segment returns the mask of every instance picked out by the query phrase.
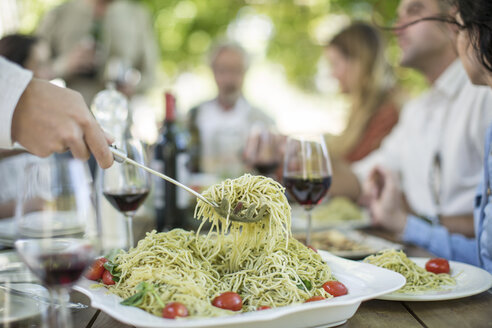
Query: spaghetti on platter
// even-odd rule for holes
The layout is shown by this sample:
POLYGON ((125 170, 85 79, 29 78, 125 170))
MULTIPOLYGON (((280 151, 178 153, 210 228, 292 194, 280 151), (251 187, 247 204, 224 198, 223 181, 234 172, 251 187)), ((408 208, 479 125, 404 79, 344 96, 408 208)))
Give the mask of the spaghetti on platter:
POLYGON ((234 291, 242 297, 243 305, 241 312, 254 311, 260 306, 278 307, 296 303, 301 303, 314 296, 333 297, 321 287, 326 282, 334 279, 328 266, 319 255, 292 238, 290 228, 290 207, 284 194, 284 188, 277 182, 267 177, 245 175, 237 179, 229 180, 213 186, 203 193, 205 197, 218 202, 226 196, 232 208, 240 201, 247 207, 251 204, 268 204, 268 213, 262 221, 255 223, 239 223, 220 216, 207 204, 199 201, 195 211, 195 218, 213 222, 210 231, 204 235, 177 229, 164 233, 151 232, 131 250, 117 254, 113 261, 119 276, 115 285, 109 287, 109 291, 125 299, 128 305, 133 305, 160 316, 163 307, 170 302, 179 302, 185 304, 191 317, 206 317, 227 315, 235 312, 218 308, 212 305, 213 298, 226 291, 234 291))
POLYGON ((416 264, 407 257, 403 251, 399 250, 389 249, 367 257, 363 260, 365 262, 400 273, 406 278, 406 284, 396 292, 399 293, 419 293, 432 290, 441 290, 448 286, 456 285, 455 279, 448 274, 436 274, 428 271, 416 264))

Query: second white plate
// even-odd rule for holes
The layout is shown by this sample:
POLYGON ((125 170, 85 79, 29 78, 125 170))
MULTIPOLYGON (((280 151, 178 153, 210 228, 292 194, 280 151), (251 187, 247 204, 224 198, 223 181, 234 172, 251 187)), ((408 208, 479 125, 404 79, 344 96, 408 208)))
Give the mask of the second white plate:
MULTIPOLYGON (((456 279, 457 285, 442 290, 434 291, 427 291, 423 293, 416 293, 412 294, 395 292, 378 297, 378 299, 384 300, 403 301, 435 301, 448 300, 466 297, 481 293, 492 287, 492 275, 483 269, 467 264, 453 261, 449 261, 450 265, 451 275, 456 279)), ((410 259, 420 266, 424 267, 429 258, 417 258, 411 257, 410 259)))

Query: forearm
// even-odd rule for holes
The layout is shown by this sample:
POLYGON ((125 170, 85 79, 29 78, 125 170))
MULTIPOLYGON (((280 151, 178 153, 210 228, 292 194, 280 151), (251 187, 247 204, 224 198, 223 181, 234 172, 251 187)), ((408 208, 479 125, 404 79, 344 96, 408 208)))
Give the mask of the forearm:
POLYGON ((475 238, 474 223, 473 214, 469 214, 450 216, 441 216, 439 219, 440 224, 444 226, 450 233, 454 233, 463 235, 469 238, 475 238))
POLYGON ((330 195, 337 196, 344 196, 356 201, 358 200, 361 194, 361 187, 359 182, 357 176, 353 173, 349 164, 341 160, 337 159, 333 159, 332 162, 333 175, 332 184, 330 190, 330 195))
POLYGON ((12 200, 4 203, 0 203, 0 218, 13 217, 15 213, 16 202, 12 200))
POLYGON ((26 152, 25 150, 21 149, 8 150, 0 149, 0 159, 3 159, 18 155, 26 152))
POLYGON ((447 228, 441 225, 433 225, 409 214, 406 224, 402 239, 405 242, 411 243, 426 249, 438 256, 453 260, 464 262, 478 266, 477 244, 475 238, 468 238, 461 234, 453 234, 448 231, 447 228))

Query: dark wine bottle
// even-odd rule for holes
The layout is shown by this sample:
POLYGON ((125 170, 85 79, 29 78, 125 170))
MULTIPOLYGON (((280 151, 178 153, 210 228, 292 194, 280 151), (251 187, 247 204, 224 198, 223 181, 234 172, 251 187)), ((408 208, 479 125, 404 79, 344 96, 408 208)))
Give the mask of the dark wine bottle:
MULTIPOLYGON (((171 93, 165 92, 165 118, 161 134, 154 150, 154 157, 152 164, 154 169, 168 176, 181 182, 186 183, 187 177, 187 172, 186 165, 188 161, 188 154, 186 150, 187 139, 185 134, 180 130, 176 122, 176 102, 174 97, 171 93)), ((159 231, 168 230, 178 227, 183 227, 185 221, 184 212, 188 204, 189 198, 184 190, 179 189, 173 184, 156 177, 154 180, 154 196, 157 228, 159 231)))

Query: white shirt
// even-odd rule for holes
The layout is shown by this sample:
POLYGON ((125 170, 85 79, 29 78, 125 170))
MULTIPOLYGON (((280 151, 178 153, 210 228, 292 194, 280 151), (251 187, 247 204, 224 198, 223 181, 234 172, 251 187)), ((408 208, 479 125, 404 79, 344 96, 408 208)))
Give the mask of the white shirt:
POLYGON ((8 61, 4 58, 0 56, 0 148, 12 148, 11 131, 11 127, 13 114, 20 97, 23 93, 28 84, 32 78, 32 72, 26 70, 15 64, 8 61))
POLYGON ((246 143, 249 131, 253 123, 257 120, 268 121, 268 118, 257 109, 253 108, 242 96, 231 109, 225 110, 221 107, 216 99, 203 103, 198 109, 196 121, 200 134, 202 166, 204 172, 219 174, 232 177, 244 173, 244 165, 241 154, 243 148, 246 143))
POLYGON ((474 194, 481 177, 484 154, 484 140, 487 127, 492 119, 492 94, 488 88, 473 86, 468 79, 460 61, 455 61, 439 78, 430 90, 404 107, 398 124, 383 142, 381 148, 352 166, 360 181, 363 181, 373 167, 378 164, 399 173, 402 189, 410 206, 417 214, 427 216, 468 214, 473 212, 474 194), (440 155, 440 170, 436 169, 435 160, 436 153, 440 155))

